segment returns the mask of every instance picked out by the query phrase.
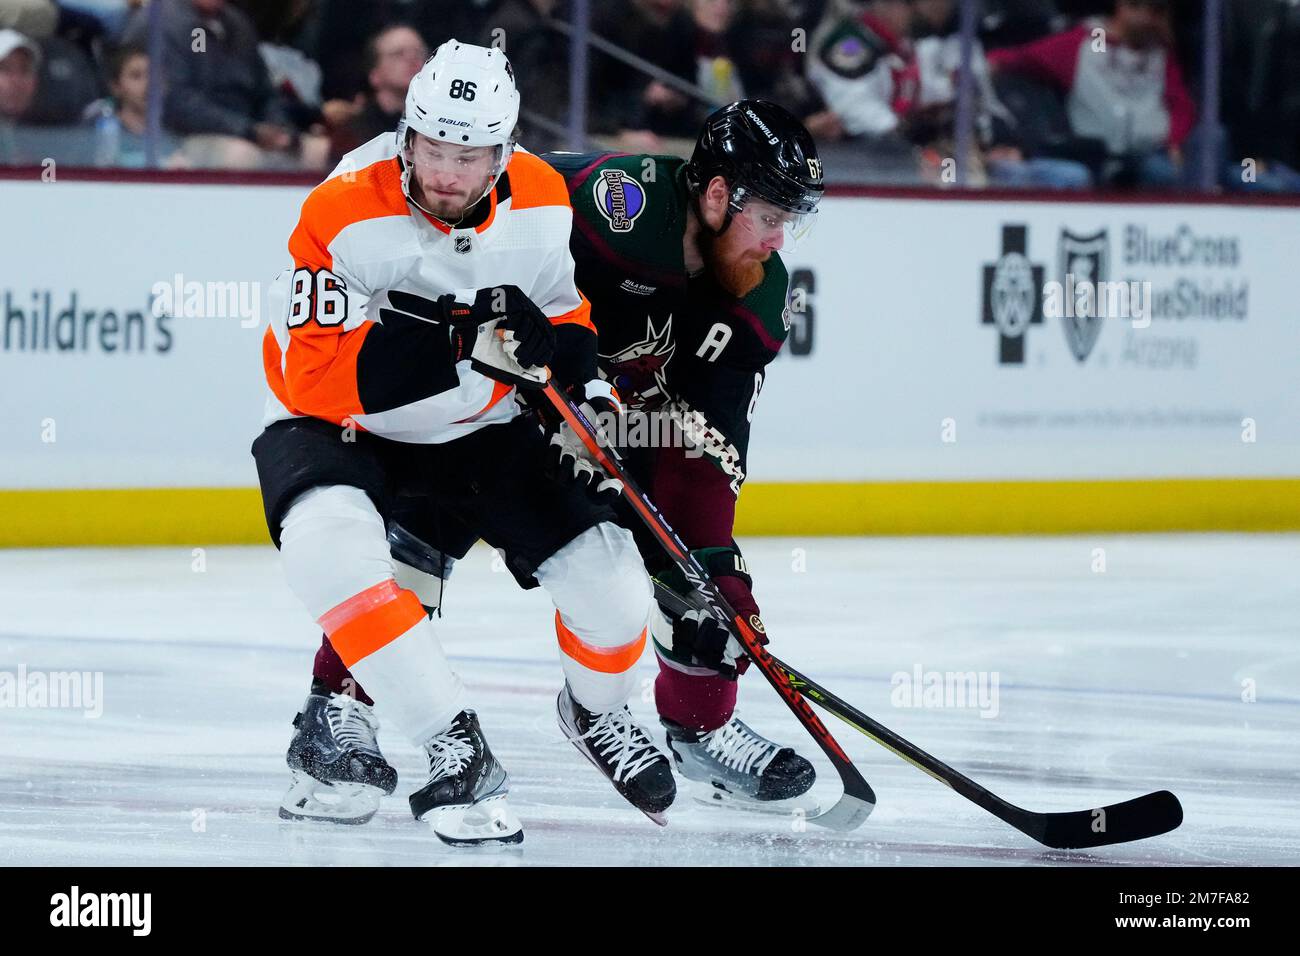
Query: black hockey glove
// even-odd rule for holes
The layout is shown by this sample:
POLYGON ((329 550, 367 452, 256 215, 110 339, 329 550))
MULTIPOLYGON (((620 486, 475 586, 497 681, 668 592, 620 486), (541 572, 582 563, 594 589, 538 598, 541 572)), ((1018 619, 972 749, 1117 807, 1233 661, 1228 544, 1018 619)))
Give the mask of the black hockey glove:
MULTIPOLYGON (((663 606, 665 616, 672 625, 672 657, 712 669, 732 681, 746 671, 751 661, 739 640, 734 636, 730 627, 718 621, 706 612, 692 609, 680 615, 663 606)), ((734 546, 699 549, 693 552, 735 611, 747 621, 761 645, 769 643, 752 591, 752 581, 740 551, 734 546)), ((675 567, 655 574, 657 579, 681 595, 689 590, 684 577, 675 567)))
MULTIPOLYGON (((549 473, 559 481, 578 483, 600 502, 612 504, 624 490, 622 482, 608 476, 581 438, 569 425, 548 408, 541 418, 550 446, 549 473)), ((598 432, 604 446, 615 450, 622 410, 616 401, 608 395, 609 389, 597 381, 591 384, 592 398, 585 397, 588 390, 577 386, 565 392, 598 432)))
POLYGON ((739 665, 749 663, 743 648, 732 634, 730 628, 724 626, 705 611, 692 610, 680 617, 672 620, 672 638, 674 655, 688 658, 701 666, 710 668, 730 680, 735 680, 744 669, 739 665))
POLYGON ((469 304, 458 302, 454 293, 449 293, 432 300, 407 292, 390 291, 388 297, 392 305, 410 314, 449 325, 457 361, 471 357, 480 339, 480 327, 495 322, 494 329, 503 332, 505 352, 522 367, 528 368, 546 365, 553 358, 556 337, 554 327, 546 315, 514 284, 476 290, 474 301, 469 304))

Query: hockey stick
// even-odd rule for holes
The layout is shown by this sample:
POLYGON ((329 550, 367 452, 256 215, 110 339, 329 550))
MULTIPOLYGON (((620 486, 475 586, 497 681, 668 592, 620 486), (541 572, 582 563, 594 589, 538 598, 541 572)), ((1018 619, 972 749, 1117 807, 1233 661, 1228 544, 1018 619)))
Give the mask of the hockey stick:
MULTIPOLYGON (((1092 848, 1154 837, 1179 827, 1184 816, 1176 795, 1166 790, 1149 793, 1134 799, 1096 809, 1047 813, 1032 812, 1011 804, 903 738, 782 661, 768 655, 796 690, 862 733, 969 800, 1040 843, 1056 849, 1092 848)), ((655 581, 656 599, 678 615, 695 608, 691 601, 660 582, 655 581)))
POLYGON ((703 567, 625 470, 616 452, 603 446, 594 427, 569 399, 549 380, 540 391, 609 475, 623 483, 625 498, 667 554, 695 589, 706 611, 735 634, 750 657, 812 736, 839 774, 844 791, 837 802, 825 812, 807 817, 808 821, 831 829, 844 831, 856 829, 868 818, 876 802, 872 789, 805 699, 793 685, 786 670, 760 643, 749 623, 734 611, 703 567))

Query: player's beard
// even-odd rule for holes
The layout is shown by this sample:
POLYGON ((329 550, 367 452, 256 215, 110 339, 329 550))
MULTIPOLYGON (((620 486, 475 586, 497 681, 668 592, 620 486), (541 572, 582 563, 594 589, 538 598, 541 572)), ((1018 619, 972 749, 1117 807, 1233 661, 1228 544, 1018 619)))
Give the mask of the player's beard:
POLYGON ((440 220, 453 225, 465 218, 482 197, 487 188, 488 182, 486 178, 483 183, 476 188, 453 197, 444 197, 433 193, 417 181, 419 192, 419 202, 426 210, 440 220))
POLYGON ((771 254, 767 251, 743 250, 741 243, 736 241, 740 235, 733 231, 738 227, 734 223, 718 237, 703 231, 700 238, 701 252, 707 267, 717 283, 726 291, 737 298, 743 298, 761 283, 764 275, 764 263, 771 254))

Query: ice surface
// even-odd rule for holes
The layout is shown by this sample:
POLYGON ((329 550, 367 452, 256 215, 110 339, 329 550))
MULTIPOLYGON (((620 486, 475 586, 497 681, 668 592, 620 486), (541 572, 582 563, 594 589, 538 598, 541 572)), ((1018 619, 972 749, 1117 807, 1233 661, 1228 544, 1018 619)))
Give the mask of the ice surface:
MULTIPOLYGON (((456 567, 439 630, 467 684, 490 741, 512 775, 512 804, 526 827, 523 850, 486 852, 447 849, 408 814, 405 797, 420 776, 418 752, 389 728, 380 739, 402 779, 373 822, 357 828, 281 822, 275 812, 287 779, 283 753, 308 684, 318 631, 287 589, 274 550, 263 548, 0 551, 0 672, 102 672, 103 716, 72 709, 0 708, 0 864, 622 864, 1125 864, 1300 864, 1300 535, 1175 535, 1020 539, 756 539, 744 543, 775 651, 885 724, 1011 801, 1034 810, 1085 809, 1167 787, 1181 797, 1187 817, 1179 831, 1152 840, 1086 852, 1045 850, 832 717, 826 722, 875 788, 880 805, 860 831, 838 835, 787 817, 744 814, 678 800, 662 830, 628 807, 561 736, 553 716, 560 675, 548 601, 542 591, 521 592, 482 547, 456 567), (907 708, 891 705, 891 675, 924 671, 989 672, 998 676, 997 716, 981 717, 978 708, 907 708)), ((834 800, 837 778, 759 674, 751 671, 741 687, 741 715, 755 728, 814 756, 820 775, 816 793, 834 800)), ((656 667, 648 654, 639 666, 647 692, 631 704, 640 719, 656 727, 648 690, 656 667)))

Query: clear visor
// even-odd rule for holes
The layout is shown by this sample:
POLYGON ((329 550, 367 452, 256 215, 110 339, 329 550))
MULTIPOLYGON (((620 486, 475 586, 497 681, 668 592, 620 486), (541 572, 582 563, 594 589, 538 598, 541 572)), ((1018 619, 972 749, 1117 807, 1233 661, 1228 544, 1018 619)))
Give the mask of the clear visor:
POLYGON ((405 147, 405 158, 408 163, 426 172, 462 175, 490 175, 494 178, 499 175, 504 151, 504 146, 467 147, 436 142, 416 135, 413 131, 408 131, 405 147))
POLYGON ((816 212, 801 213, 788 210, 756 197, 749 197, 734 218, 743 227, 753 233, 761 240, 773 248, 790 252, 806 239, 816 221, 816 212))

